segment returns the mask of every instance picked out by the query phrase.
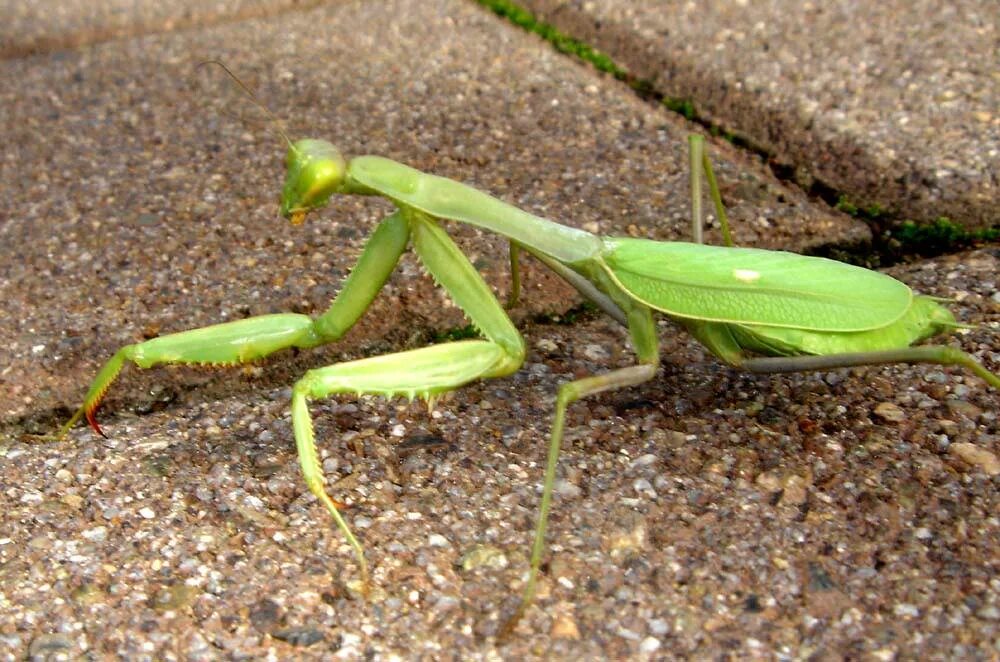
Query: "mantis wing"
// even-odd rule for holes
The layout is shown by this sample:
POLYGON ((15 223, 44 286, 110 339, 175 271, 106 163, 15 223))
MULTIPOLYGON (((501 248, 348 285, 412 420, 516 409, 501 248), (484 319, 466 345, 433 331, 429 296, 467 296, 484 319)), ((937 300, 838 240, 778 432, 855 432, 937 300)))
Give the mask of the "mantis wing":
POLYGON ((669 315, 695 320, 780 327, 830 332, 849 332, 876 329, 889 325, 905 314, 910 307, 913 296, 907 285, 880 273, 826 259, 775 251, 625 238, 606 238, 603 260, 610 277, 632 297, 669 315))
POLYGON ((820 332, 795 328, 756 325, 750 326, 734 325, 730 327, 740 346, 765 356, 829 355, 862 352, 873 352, 899 349, 957 327, 954 315, 931 297, 915 296, 911 305, 904 315, 889 325, 873 330, 840 333, 820 332))

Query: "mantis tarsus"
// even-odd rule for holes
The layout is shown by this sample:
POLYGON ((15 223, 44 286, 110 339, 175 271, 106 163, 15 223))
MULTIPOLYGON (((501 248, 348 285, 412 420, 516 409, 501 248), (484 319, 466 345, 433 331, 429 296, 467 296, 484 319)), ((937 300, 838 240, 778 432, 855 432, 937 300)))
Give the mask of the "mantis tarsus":
MULTIPOLYGON (((655 377, 659 360, 654 311, 672 318, 728 365, 756 372, 786 372, 894 362, 935 363, 965 367, 994 387, 1000 387, 1000 378, 967 354, 947 346, 910 346, 957 325, 951 313, 930 297, 914 295, 906 285, 886 275, 824 259, 766 250, 600 236, 537 217, 470 187, 376 156, 344 157, 330 142, 309 139, 289 143, 280 214, 296 225, 336 194, 383 196, 398 208, 380 223, 369 238, 354 269, 327 310, 315 319, 299 314, 266 315, 169 335, 120 348, 97 374, 81 406, 61 430, 63 436, 83 415, 101 435, 93 412, 127 360, 144 369, 160 364, 240 364, 289 348, 309 348, 338 340, 365 313, 409 243, 430 274, 464 311, 482 337, 311 369, 293 387, 291 401, 293 431, 305 482, 334 519, 356 554, 362 586, 368 588, 368 567, 361 545, 325 489, 308 402, 338 393, 435 398, 474 380, 501 377, 518 370, 525 358, 525 343, 484 280, 443 229, 442 221, 464 222, 507 237, 511 247, 512 301, 516 301, 519 287, 518 255, 522 250, 537 258, 628 329, 637 358, 637 364, 565 383, 558 390, 529 572, 520 606, 503 630, 508 633, 533 600, 542 559, 545 533, 567 407, 578 399, 604 391, 640 384, 655 377)), ((700 138, 692 140, 692 179, 696 202, 702 174, 707 177, 724 228, 728 228, 700 138)), ((701 227, 699 210, 692 213, 696 227, 701 227)))

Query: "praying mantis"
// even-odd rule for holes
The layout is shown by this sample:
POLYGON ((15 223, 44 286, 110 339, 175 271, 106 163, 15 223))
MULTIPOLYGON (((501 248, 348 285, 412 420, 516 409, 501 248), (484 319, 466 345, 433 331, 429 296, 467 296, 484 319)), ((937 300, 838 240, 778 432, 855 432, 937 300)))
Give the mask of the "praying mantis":
MULTIPOLYGON (((337 341, 363 316, 409 245, 430 274, 464 312, 481 336, 311 369, 295 383, 291 393, 292 428, 305 483, 333 519, 355 553, 362 587, 369 588, 369 570, 362 546, 326 489, 309 407, 311 401, 343 393, 434 399, 473 381, 506 377, 519 369, 526 357, 525 342, 486 282, 447 234, 445 222, 465 223, 501 235, 510 242, 513 303, 520 296, 519 255, 524 252, 540 261, 627 329, 636 355, 636 364, 561 384, 557 393, 528 574, 520 605, 502 630, 509 632, 533 601, 539 577, 567 408, 578 399, 651 381, 659 368, 659 344, 654 313, 669 317, 728 365, 753 372, 789 372, 886 363, 933 363, 964 367, 997 389, 1000 378, 969 354, 948 346, 910 346, 960 325, 938 299, 914 294, 905 284, 883 274, 829 260, 776 251, 597 235, 535 216, 471 187, 377 156, 344 157, 329 141, 310 139, 292 141, 285 136, 288 147, 280 214, 297 226, 336 195, 382 196, 397 208, 376 226, 338 295, 318 318, 293 313, 266 315, 177 333, 122 347, 99 370, 77 411, 59 432, 62 437, 83 417, 103 436, 94 412, 127 361, 143 369, 163 364, 241 365, 289 348, 310 348, 337 341)), ((692 138, 693 223, 700 229, 700 181, 706 177, 724 231, 729 232, 711 166, 698 137, 692 138)))

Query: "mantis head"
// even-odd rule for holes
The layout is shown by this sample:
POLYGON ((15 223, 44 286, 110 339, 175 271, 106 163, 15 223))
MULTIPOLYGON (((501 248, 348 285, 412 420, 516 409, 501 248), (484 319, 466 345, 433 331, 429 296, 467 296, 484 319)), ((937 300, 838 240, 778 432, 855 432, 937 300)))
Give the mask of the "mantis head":
POLYGON ((228 76, 251 103, 262 111, 272 123, 274 130, 289 146, 286 158, 287 173, 280 204, 280 214, 295 225, 302 223, 307 213, 326 205, 332 193, 341 192, 347 168, 346 160, 332 144, 324 140, 303 139, 293 143, 282 127, 280 121, 225 64, 216 59, 199 63, 198 68, 216 66, 228 76))
POLYGON ((287 173, 281 198, 280 211, 282 216, 297 225, 304 221, 305 216, 308 212, 326 205, 331 195, 342 190, 347 166, 346 161, 337 148, 327 141, 310 139, 303 139, 290 144, 286 159, 287 173))

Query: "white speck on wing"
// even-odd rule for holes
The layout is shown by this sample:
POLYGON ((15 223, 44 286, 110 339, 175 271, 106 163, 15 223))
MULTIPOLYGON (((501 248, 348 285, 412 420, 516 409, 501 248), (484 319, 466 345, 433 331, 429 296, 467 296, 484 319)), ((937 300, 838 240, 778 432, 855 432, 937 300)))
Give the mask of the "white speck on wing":
POLYGON ((734 278, 742 282, 751 283, 759 279, 761 275, 759 272, 753 270, 743 269, 734 269, 732 273, 734 278))

